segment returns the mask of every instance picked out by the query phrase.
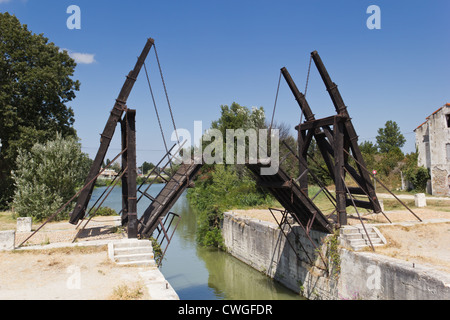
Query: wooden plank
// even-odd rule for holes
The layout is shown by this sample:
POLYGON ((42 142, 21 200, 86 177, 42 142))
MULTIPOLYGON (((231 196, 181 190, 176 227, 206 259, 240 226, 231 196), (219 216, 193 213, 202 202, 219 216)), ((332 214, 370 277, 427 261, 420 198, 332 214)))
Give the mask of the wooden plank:
POLYGON ((335 121, 335 118, 337 117, 341 118, 340 116, 331 116, 324 118, 315 120, 304 122, 305 123, 299 125, 300 130, 309 130, 319 128, 325 126, 333 125, 335 121))
MULTIPOLYGON (((354 199, 353 201, 354 201, 356 206, 362 208, 368 209, 372 209, 373 211, 373 203, 372 203, 368 201, 358 200, 354 199)), ((352 200, 350 199, 346 199, 346 206, 353 206, 352 200)))
POLYGON ((348 187, 348 191, 349 190, 351 194, 363 195, 367 195, 366 194, 362 188, 358 187, 348 187))

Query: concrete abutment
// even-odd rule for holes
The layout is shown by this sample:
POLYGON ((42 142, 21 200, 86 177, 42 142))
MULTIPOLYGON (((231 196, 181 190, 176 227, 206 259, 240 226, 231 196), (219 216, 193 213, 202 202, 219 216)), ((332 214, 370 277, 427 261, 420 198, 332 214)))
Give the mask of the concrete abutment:
MULTIPOLYGON (((311 243, 300 226, 294 227, 288 234, 287 239, 276 224, 252 218, 246 218, 229 212, 224 214, 224 219, 222 231, 225 245, 230 254, 296 292, 310 299, 336 300, 341 299, 402 300, 421 300, 450 299, 450 274, 432 268, 385 256, 370 252, 357 252, 336 246, 336 240, 333 235, 312 231, 310 235, 314 241, 321 248, 316 248, 311 243), (322 258, 318 253, 320 249, 322 258)), ((286 225, 285 232, 290 229, 286 225)))

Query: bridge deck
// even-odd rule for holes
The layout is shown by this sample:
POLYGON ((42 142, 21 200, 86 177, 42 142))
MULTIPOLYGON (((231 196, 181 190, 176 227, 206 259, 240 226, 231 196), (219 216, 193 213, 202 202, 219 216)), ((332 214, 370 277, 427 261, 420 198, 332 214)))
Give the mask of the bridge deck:
POLYGON ((286 210, 295 215, 304 226, 308 225, 312 221, 311 229, 329 233, 333 233, 333 226, 309 197, 302 192, 297 184, 280 168, 275 175, 260 175, 260 169, 266 165, 259 163, 257 164, 246 164, 246 167, 252 172, 260 186, 267 188, 270 192, 280 203, 286 210))
POLYGON ((158 219, 163 217, 167 214, 184 191, 188 188, 202 166, 202 164, 196 164, 193 162, 189 164, 181 164, 177 171, 166 184, 156 198, 145 195, 153 201, 144 213, 139 222, 138 233, 150 237, 158 225, 158 219))

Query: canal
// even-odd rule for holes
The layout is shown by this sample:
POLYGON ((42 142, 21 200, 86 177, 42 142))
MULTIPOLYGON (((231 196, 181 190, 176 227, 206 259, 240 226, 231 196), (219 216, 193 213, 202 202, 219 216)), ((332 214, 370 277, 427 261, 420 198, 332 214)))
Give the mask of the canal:
MULTIPOLYGON (((181 300, 302 300, 305 299, 228 254, 221 251, 200 246, 196 243, 197 213, 189 204, 185 194, 183 194, 174 206, 171 211, 180 215, 181 219, 166 254, 160 270, 178 294, 181 300)), ((121 188, 115 188, 102 206, 109 206, 119 212, 121 208, 121 188)), ((143 197, 138 205, 138 216, 142 215, 150 201, 143 197)), ((158 183, 149 189, 148 193, 155 196, 159 193, 164 185, 158 183)), ((104 187, 94 189, 91 201, 91 205, 103 191, 104 187)))

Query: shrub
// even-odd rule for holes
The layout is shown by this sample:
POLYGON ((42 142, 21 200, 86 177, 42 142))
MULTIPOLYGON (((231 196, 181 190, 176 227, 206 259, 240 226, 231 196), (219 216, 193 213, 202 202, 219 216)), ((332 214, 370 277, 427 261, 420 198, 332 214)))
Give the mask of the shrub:
POLYGON ((410 181, 413 186, 414 190, 418 191, 419 192, 425 192, 427 183, 427 181, 431 178, 428 169, 424 167, 420 167, 416 166, 417 167, 408 168, 405 173, 406 178, 410 181))
POLYGON ((215 165, 210 171, 200 175, 196 181, 196 188, 188 190, 188 198, 191 205, 198 209, 198 224, 197 241, 204 246, 223 247, 222 239, 220 227, 223 217, 223 212, 233 208, 242 208, 272 203, 273 199, 269 194, 265 193, 257 187, 255 180, 244 171, 240 177, 234 165, 215 165))
POLYGON ((119 214, 117 214, 116 210, 113 209, 109 207, 101 207, 96 211, 95 215, 98 216, 116 216, 119 214))
MULTIPOLYGON (((83 185, 86 176, 91 162, 87 155, 81 153, 81 145, 73 138, 64 139, 61 135, 57 134, 56 139, 43 144, 37 143, 33 146, 30 152, 20 149, 17 159, 17 170, 13 171, 13 176, 16 187, 13 204, 18 215, 22 217, 32 217, 37 221, 42 221, 54 213, 76 194, 76 189, 83 185)), ((66 217, 71 208, 70 206, 58 217, 66 217)))

